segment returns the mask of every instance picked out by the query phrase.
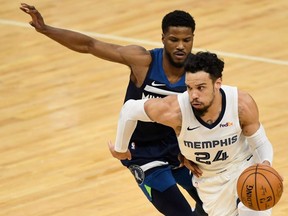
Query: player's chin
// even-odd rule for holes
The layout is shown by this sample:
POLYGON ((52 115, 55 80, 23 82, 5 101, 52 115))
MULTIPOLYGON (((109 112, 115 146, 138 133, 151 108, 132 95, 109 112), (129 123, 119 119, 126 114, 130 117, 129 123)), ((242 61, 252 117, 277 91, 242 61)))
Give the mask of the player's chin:
POLYGON ((177 58, 174 58, 173 60, 173 64, 175 67, 182 68, 184 66, 185 60, 186 59, 179 58, 181 59, 177 58))
POLYGON ((173 61, 173 63, 171 62, 172 65, 177 68, 182 68, 184 66, 184 62, 179 62, 173 61))

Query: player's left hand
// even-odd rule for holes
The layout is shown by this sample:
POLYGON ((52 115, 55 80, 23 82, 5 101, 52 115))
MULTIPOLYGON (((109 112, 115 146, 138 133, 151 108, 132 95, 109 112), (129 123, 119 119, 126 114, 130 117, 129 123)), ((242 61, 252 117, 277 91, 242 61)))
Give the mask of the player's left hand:
POLYGON ((129 149, 125 152, 121 153, 123 152, 119 152, 115 151, 114 146, 114 144, 110 141, 109 140, 108 145, 110 152, 114 158, 121 160, 125 160, 126 159, 131 160, 132 156, 131 157, 131 153, 129 149))
POLYGON ((180 165, 180 166, 184 166, 183 165, 187 167, 193 174, 194 175, 197 177, 203 176, 202 175, 202 171, 198 166, 198 165, 191 161, 185 158, 185 156, 180 153, 178 156, 178 158, 181 164, 180 165))
POLYGON ((39 12, 34 6, 26 4, 27 3, 21 3, 20 9, 31 16, 32 20, 32 21, 29 22, 31 26, 33 26, 36 30, 40 32, 44 31, 46 26, 43 18, 39 12))
MULTIPOLYGON (((266 160, 261 163, 269 166, 272 166, 270 162, 266 160)), ((282 180, 282 183, 284 181, 284 177, 283 176, 279 174, 282 180)))

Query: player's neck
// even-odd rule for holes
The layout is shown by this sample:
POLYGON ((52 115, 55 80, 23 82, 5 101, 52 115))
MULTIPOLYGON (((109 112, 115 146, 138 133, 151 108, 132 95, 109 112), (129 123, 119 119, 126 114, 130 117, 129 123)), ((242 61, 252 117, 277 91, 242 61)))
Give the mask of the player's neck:
POLYGON ((182 67, 178 67, 172 64, 168 59, 163 57, 163 62, 162 64, 164 72, 167 78, 171 84, 178 82, 185 73, 184 70, 184 66, 182 67))
POLYGON ((220 92, 219 91, 219 95, 218 93, 216 94, 214 99, 211 105, 208 110, 201 118, 204 121, 209 124, 213 124, 219 117, 222 109, 222 96, 220 92))
POLYGON ((164 66, 164 72, 167 78, 171 84, 178 82, 180 80, 184 73, 184 68, 178 68, 174 67, 172 68, 171 66, 166 68, 164 66))

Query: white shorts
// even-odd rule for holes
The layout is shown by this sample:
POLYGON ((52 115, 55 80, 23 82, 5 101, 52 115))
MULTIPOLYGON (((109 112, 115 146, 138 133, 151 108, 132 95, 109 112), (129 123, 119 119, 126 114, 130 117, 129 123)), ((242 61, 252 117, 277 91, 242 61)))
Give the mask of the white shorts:
POLYGON ((216 174, 211 177, 202 177, 198 178, 193 174, 193 184, 196 188, 201 199, 203 203, 203 207, 206 212, 210 216, 267 216, 271 215, 271 209, 266 211, 255 211, 248 208, 244 206, 241 202, 237 205, 238 198, 236 184, 237 186, 237 180, 242 171, 246 168, 254 163, 253 160, 248 161, 246 160, 238 164, 234 164, 231 168, 220 174, 216 174))

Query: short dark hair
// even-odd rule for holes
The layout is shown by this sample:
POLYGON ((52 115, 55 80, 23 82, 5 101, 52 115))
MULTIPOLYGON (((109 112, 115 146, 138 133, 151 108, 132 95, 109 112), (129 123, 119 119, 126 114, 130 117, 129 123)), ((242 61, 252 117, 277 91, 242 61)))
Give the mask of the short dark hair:
POLYGON ((208 52, 204 52, 200 51, 195 54, 190 54, 187 59, 184 66, 186 72, 195 73, 200 71, 204 71, 210 74, 211 79, 214 81, 217 79, 222 77, 222 72, 224 68, 224 61, 218 58, 216 54, 214 53, 208 52))
POLYGON ((192 29, 192 32, 196 31, 195 30, 195 25, 196 25, 193 17, 188 13, 184 11, 180 10, 175 10, 165 15, 162 21, 162 32, 165 33, 169 30, 167 29, 172 26, 177 27, 187 27, 192 29))

